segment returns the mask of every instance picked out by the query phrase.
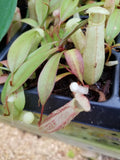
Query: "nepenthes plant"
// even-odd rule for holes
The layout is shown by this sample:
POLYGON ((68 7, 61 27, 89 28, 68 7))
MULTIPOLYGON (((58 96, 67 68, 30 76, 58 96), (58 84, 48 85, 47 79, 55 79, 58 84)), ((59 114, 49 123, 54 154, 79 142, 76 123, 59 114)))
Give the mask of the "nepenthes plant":
POLYGON ((7 67, 1 67, 1 69, 6 69, 9 73, 4 85, 2 92, 1 99, 3 106, 3 114, 6 116, 10 116, 13 120, 16 119, 29 124, 35 120, 34 114, 23 110, 25 105, 25 98, 24 89, 25 83, 28 79, 32 78, 36 70, 43 64, 44 64, 38 77, 37 87, 39 99, 39 103, 41 106, 41 112, 40 119, 38 122, 41 132, 50 133, 58 130, 66 126, 76 116, 83 111, 89 112, 91 108, 89 101, 85 94, 88 94, 89 90, 89 86, 95 84, 100 79, 105 65, 116 65, 117 61, 111 62, 109 60, 112 47, 115 38, 118 34, 120 30, 120 23, 116 20, 116 15, 120 15, 119 4, 118 0, 111 3, 107 0, 104 2, 96 2, 82 6, 79 4, 79 0, 55 0, 28 0, 28 17, 20 20, 20 22, 25 23, 31 26, 29 30, 23 33, 14 41, 9 50, 6 61, 0 62, 7 67), (70 89, 73 94, 73 99, 65 105, 51 113, 43 122, 42 119, 45 105, 54 88, 56 82, 69 75, 74 75, 78 79, 70 84, 70 89), (105 51, 108 50, 109 54, 105 62, 105 51), (66 70, 58 75, 58 71, 64 68, 66 70), (68 48, 68 43, 73 43, 72 48, 68 48), (84 14, 86 16, 85 20, 81 19, 84 14), (61 63, 61 58, 63 61, 65 63, 61 63), (105 49, 105 42, 107 47, 105 49))

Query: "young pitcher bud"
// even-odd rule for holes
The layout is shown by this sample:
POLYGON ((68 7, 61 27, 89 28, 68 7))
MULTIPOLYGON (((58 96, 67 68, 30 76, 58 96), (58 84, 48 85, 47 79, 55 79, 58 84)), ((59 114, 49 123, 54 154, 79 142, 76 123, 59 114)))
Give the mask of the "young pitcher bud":
POLYGON ((34 120, 34 114, 31 112, 23 111, 20 115, 19 120, 22 121, 27 124, 31 124, 34 120))
POLYGON ((104 41, 104 32, 105 20, 106 16, 104 16, 109 14, 109 12, 105 8, 99 7, 92 7, 87 10, 87 13, 89 13, 89 17, 87 30, 86 34, 87 38, 86 47, 83 55, 84 67, 84 81, 88 84, 93 84, 98 81, 101 76, 101 75, 103 71, 105 58, 104 41))

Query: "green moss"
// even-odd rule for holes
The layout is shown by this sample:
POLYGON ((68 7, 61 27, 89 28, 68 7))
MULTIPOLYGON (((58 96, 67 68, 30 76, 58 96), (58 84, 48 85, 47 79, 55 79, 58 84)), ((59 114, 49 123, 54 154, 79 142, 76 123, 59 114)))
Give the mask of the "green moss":
POLYGON ((73 150, 69 150, 67 154, 68 157, 70 158, 74 158, 75 156, 75 154, 73 150))

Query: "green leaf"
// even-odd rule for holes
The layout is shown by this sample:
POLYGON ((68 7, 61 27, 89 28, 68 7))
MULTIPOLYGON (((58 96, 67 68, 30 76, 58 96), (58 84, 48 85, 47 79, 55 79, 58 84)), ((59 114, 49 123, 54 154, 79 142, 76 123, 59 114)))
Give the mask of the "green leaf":
POLYGON ((3 88, 1 96, 1 100, 3 104, 5 103, 7 99, 6 98, 10 97, 8 96, 13 96, 14 98, 13 103, 12 101, 14 108, 15 106, 18 111, 22 111, 25 105, 25 97, 23 87, 21 87, 14 93, 10 95, 10 91, 12 88, 12 86, 10 86, 11 74, 10 74, 3 88))
MULTIPOLYGON (((41 51, 39 52, 46 52, 50 50, 55 43, 56 42, 51 43, 47 43, 43 45, 40 45, 42 46, 30 54, 28 56, 26 59, 26 61, 30 58, 34 57, 37 53, 37 51, 38 53, 40 49, 41 51)), ((54 50, 54 49, 53 48, 53 50, 54 50)))
MULTIPOLYGON (((11 121, 12 121, 18 117, 19 117, 20 112, 19 111, 17 108, 16 109, 13 102, 7 102, 7 105, 9 109, 10 114, 9 118, 10 116, 11 121)), ((8 111, 6 107, 4 107, 4 114, 8 114, 8 111)))
POLYGON ((18 38, 14 42, 10 48, 10 51, 9 49, 7 60, 8 58, 8 64, 11 72, 14 73, 18 68, 24 61, 28 55, 33 43, 37 40, 38 43, 38 38, 39 36, 39 41, 41 41, 41 37, 39 33, 34 29, 31 30, 24 33, 18 38))
POLYGON ((18 89, 32 74, 49 56, 54 53, 58 50, 57 48, 49 49, 49 45, 48 44, 46 45, 42 47, 41 47, 35 51, 33 52, 35 53, 30 56, 29 57, 21 66, 15 73, 13 79, 12 84, 13 82, 13 85, 10 91, 10 93, 11 93, 18 89))
MULTIPOLYGON (((13 106, 15 105, 11 104, 12 109, 12 113, 11 114, 12 120, 13 120, 18 118, 21 112, 15 107, 13 106)), ((7 105, 10 107, 10 104, 7 105)), ((11 111, 10 110, 10 112, 11 112, 11 111)))
POLYGON ((45 1, 41 0, 36 0, 36 12, 39 25, 42 26, 48 14, 49 2, 49 0, 43 0, 45 1))
POLYGON ((63 0, 50 0, 50 13, 59 8, 59 7, 63 0))
POLYGON ((36 36, 34 41, 31 45, 31 50, 30 48, 29 55, 28 56, 36 50, 41 43, 41 42, 44 38, 43 39, 44 35, 44 30, 40 28, 35 27, 37 28, 34 29, 38 32, 39 36, 36 36))
MULTIPOLYGON (((3 88, 1 95, 1 100, 4 105, 5 101, 5 100, 8 95, 10 95, 10 93, 14 92, 14 91, 21 86, 24 82, 25 81, 22 74, 26 75, 26 72, 27 68, 28 70, 27 65, 24 67, 22 68, 25 68, 26 70, 23 69, 22 72, 21 69, 19 69, 22 73, 21 74, 20 76, 24 79, 21 79, 20 77, 21 82, 20 80, 20 83, 17 84, 17 88, 16 89, 16 85, 14 86, 10 86, 11 76, 11 75, 10 73, 3 88)), ((30 62, 31 64, 32 58, 32 56, 34 60, 34 57, 38 55, 39 53, 43 52, 43 53, 48 51, 50 48, 52 44, 48 44, 44 46, 30 54, 27 58, 26 61, 27 63, 27 60, 31 59, 30 62)), ((19 71, 16 73, 19 74, 19 71)), ((29 78, 29 74, 28 77, 25 79, 29 78)), ((33 73, 29 73, 30 75, 33 73)), ((35 64, 33 63, 32 63, 33 65, 35 64)), ((17 83, 16 80, 15 83, 17 83)), ((29 66, 29 63, 28 64, 29 66)), ((16 74, 15 75, 16 77, 16 74)))
POLYGON ((24 23, 25 23, 33 27, 34 27, 34 28, 39 26, 37 22, 34 20, 30 18, 25 18, 20 21, 24 23))
POLYGON ((1 97, 1 101, 4 105, 6 97, 8 96, 8 92, 11 88, 10 83, 11 75, 10 73, 6 81, 2 90, 1 97))
POLYGON ((17 0, 0 0, 0 18, 1 16, 0 25, 0 42, 1 40, 6 33, 12 21, 13 16, 15 11, 15 9, 17 5, 17 0))
POLYGON ((43 105, 45 104, 53 89, 55 81, 56 74, 58 67, 59 61, 62 55, 62 53, 58 53, 56 54, 49 59, 49 60, 44 67, 39 77, 38 82, 38 91, 41 104, 43 105))
POLYGON ((10 95, 8 96, 6 100, 7 100, 7 103, 10 111, 10 115, 12 119, 17 118, 21 112, 22 111, 23 111, 25 104, 25 97, 23 87, 20 87, 20 88, 10 95))
POLYGON ((50 42, 53 42, 53 40, 49 33, 46 31, 45 32, 45 36, 43 40, 42 38, 41 44, 43 45, 50 42))
POLYGON ((114 11, 109 18, 108 21, 106 29, 106 32, 105 39, 108 44, 111 45, 114 40, 115 37, 119 34, 120 30, 120 20, 119 22, 120 16, 120 9, 115 9, 114 11))
POLYGON ((84 68, 83 59, 79 51, 80 50, 74 49, 72 49, 67 51, 63 54, 65 54, 65 58, 73 74, 76 75, 76 76, 83 84, 83 76, 84 68))
POLYGON ((74 14, 77 13, 81 12, 95 6, 100 6, 104 5, 104 2, 97 2, 89 4, 88 4, 80 7, 75 10, 74 13, 74 14))
POLYGON ((14 103, 15 109, 16 107, 18 111, 22 111, 24 109, 25 103, 25 96, 24 92, 23 87, 20 87, 14 94, 15 98, 14 103))
POLYGON ((28 7, 29 17, 34 20, 37 21, 37 17, 35 8, 35 4, 36 0, 28 0, 28 7))
POLYGON ((66 0, 62 1, 62 3, 60 9, 60 18, 61 22, 65 21, 66 19, 73 15, 74 11, 76 8, 78 4, 79 0, 66 0))

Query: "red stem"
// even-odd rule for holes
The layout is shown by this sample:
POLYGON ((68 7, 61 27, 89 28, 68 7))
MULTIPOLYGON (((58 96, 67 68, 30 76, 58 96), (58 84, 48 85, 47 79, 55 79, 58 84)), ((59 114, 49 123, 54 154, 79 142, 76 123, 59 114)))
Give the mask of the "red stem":
POLYGON ((8 100, 8 96, 7 95, 5 102, 6 107, 5 105, 6 109, 7 107, 8 114, 4 113, 4 116, 9 116, 10 114, 10 113, 7 100, 8 100))
POLYGON ((74 74, 70 69, 63 64, 59 64, 62 66, 69 72, 72 74, 74 74))
POLYGON ((41 113, 39 122, 38 123, 39 127, 41 125, 43 114, 44 109, 44 105, 42 105, 41 113))

